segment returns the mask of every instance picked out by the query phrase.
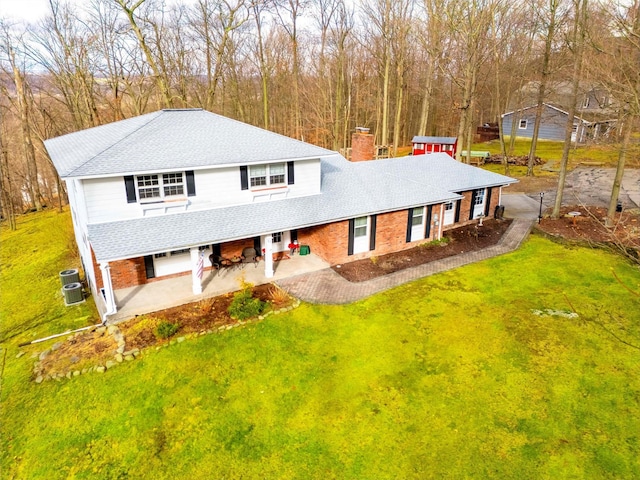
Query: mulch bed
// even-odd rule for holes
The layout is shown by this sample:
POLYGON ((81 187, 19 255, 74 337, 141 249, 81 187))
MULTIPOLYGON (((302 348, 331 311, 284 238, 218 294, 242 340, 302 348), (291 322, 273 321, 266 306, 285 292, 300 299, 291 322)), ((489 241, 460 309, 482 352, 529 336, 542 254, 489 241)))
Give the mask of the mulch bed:
POLYGON ((389 274, 407 268, 431 262, 462 253, 480 250, 497 244, 511 223, 511 220, 504 220, 488 219, 483 222, 483 226, 469 225, 449 230, 443 233, 444 241, 427 243, 407 250, 333 266, 332 269, 350 282, 361 282, 389 274))
POLYGON ((555 237, 592 244, 612 243, 636 249, 640 249, 640 212, 636 209, 615 213, 614 227, 609 229, 604 226, 604 220, 607 215, 607 209, 602 207, 587 207, 575 205, 561 208, 561 218, 555 219, 544 217, 537 227, 544 232, 555 237), (579 216, 573 217, 566 215, 570 212, 579 212, 579 216))
MULTIPOLYGON (((238 321, 229 317, 228 308, 234 297, 234 292, 220 296, 139 316, 119 324, 118 326, 125 339, 127 351, 138 350, 167 344, 175 338, 186 335, 219 330, 223 328, 237 325, 238 321), (166 339, 159 338, 156 334, 156 328, 162 321, 176 324, 180 327, 173 337, 166 339)), ((43 356, 37 369, 37 374, 45 375, 57 372, 72 370, 80 370, 84 367, 104 364, 108 360, 113 360, 117 346, 112 336, 101 329, 97 328, 84 332, 80 332, 64 341, 59 342, 43 356)), ((295 301, 285 292, 272 284, 253 286, 253 297, 268 303, 268 311, 275 311, 292 305, 295 301)))

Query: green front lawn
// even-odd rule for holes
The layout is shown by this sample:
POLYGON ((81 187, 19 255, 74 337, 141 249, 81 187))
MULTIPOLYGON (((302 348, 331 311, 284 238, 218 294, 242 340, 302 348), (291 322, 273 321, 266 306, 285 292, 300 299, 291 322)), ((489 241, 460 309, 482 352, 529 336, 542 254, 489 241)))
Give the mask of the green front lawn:
MULTIPOLYGON (((67 381, 31 382, 32 353, 48 347, 27 347, 26 354, 16 359, 18 339, 47 329, 23 320, 25 334, 12 334, 2 346, 6 356, 1 393, 0 456, 2 478, 174 479, 249 478, 331 478, 378 479, 417 478, 640 478, 640 300, 613 277, 613 271, 631 290, 640 291, 640 271, 614 255, 598 250, 564 247, 534 236, 517 252, 412 283, 347 306, 303 305, 294 311, 221 334, 205 336, 144 354, 140 359, 114 367, 105 374, 91 373, 67 381)), ((75 312, 58 318, 46 333, 76 322, 75 312)), ((24 229, 2 241, 28 244, 30 236, 24 229)), ((2 252, 2 286, 13 274, 2 252)), ((1 312, 15 331, 14 306, 1 312)), ((50 311, 53 292, 40 300, 41 311, 50 311)))

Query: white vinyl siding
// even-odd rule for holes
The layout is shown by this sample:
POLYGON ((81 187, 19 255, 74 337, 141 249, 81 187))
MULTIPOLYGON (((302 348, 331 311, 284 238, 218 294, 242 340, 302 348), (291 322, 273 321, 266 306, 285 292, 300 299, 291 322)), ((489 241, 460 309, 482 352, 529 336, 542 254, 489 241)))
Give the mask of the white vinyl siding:
MULTIPOLYGON (((162 210, 142 212, 141 203, 127 203, 124 177, 114 177, 78 180, 84 186, 86 212, 86 223, 99 223, 137 218, 143 215, 163 214, 162 210)), ((256 202, 250 190, 241 190, 240 180, 237 165, 222 168, 198 170, 194 171, 197 188, 197 196, 188 197, 188 204, 180 207, 176 207, 176 211, 190 211, 256 202)), ((321 185, 321 165, 319 159, 295 161, 295 184, 283 188, 286 198, 319 194, 321 185)), ((182 179, 185 202, 187 201, 186 192, 186 179, 183 174, 182 179)), ((137 182, 138 175, 134 175, 134 182, 137 182)), ((85 209, 83 204, 78 211, 85 209)), ((168 187, 174 186, 169 182, 168 187)), ((276 172, 275 175, 282 175, 276 172)))

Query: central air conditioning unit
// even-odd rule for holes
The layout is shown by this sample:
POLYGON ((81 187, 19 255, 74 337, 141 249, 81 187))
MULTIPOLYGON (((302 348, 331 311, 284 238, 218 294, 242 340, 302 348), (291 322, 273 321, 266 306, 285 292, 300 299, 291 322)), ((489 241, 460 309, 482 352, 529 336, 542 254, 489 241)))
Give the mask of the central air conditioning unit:
POLYGON ((68 284, 75 283, 80 283, 80 278, 78 269, 68 269, 60 272, 59 274, 62 287, 68 284))
POLYGON ((83 291, 82 284, 78 282, 75 282, 64 285, 62 289, 66 307, 74 304, 81 303, 85 301, 83 291))

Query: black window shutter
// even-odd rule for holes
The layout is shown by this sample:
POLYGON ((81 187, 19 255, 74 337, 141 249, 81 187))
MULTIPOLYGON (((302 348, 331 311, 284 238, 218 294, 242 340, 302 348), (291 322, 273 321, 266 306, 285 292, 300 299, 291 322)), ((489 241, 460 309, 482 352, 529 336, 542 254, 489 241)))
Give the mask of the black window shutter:
POLYGON ((297 229, 294 229, 290 231, 291 243, 292 241, 292 243, 298 240, 298 233, 297 229))
POLYGON ((485 203, 485 214, 484 212, 485 217, 488 217, 490 213, 490 208, 492 192, 493 188, 488 188, 485 203))
POLYGON ((377 215, 371 215, 370 219, 371 223, 370 230, 370 251, 371 251, 375 250, 376 236, 376 229, 377 215))
POLYGON ((409 208, 408 211, 407 229, 406 234, 406 243, 412 242, 411 241, 412 219, 413 215, 413 208, 409 208))
POLYGON ((293 185, 295 181, 294 176, 294 162, 292 161, 288 161, 287 164, 287 181, 288 185, 293 185))
POLYGON ((242 190, 248 190, 248 167, 246 166, 240 166, 241 191, 242 190))
POLYGON ((221 245, 219 244, 212 244, 212 255, 217 256, 221 256, 221 245))
POLYGON ((460 221, 461 200, 457 200, 456 202, 455 200, 455 215, 454 222, 457 223, 460 221))
POLYGON ((350 219, 348 223, 348 255, 353 255, 354 245, 354 235, 355 223, 355 219, 350 219))
POLYGON ((260 236, 256 236, 255 238, 254 236, 254 248, 259 256, 263 255, 262 254, 261 240, 260 236))
POLYGON ((427 208, 426 222, 425 239, 427 239, 430 237, 431 229, 432 209, 432 205, 428 205, 427 208))
POLYGON ((155 278, 155 273, 153 256, 149 255, 144 257, 145 269, 146 274, 146 278, 149 279, 155 278))
POLYGON ((475 205, 475 201, 477 194, 477 190, 473 190, 472 192, 470 209, 469 216, 469 220, 472 220, 473 218, 474 209, 475 205))
POLYGON ((185 174, 186 178, 187 194, 189 196, 195 196, 196 194, 195 183, 194 175, 194 171, 186 171, 185 174))
POLYGON ((124 178, 127 200, 128 203, 135 203, 137 202, 135 185, 133 176, 125 176, 124 178))

